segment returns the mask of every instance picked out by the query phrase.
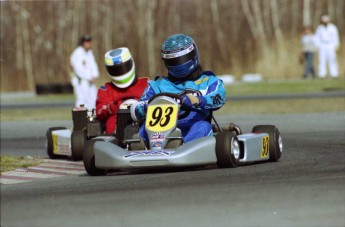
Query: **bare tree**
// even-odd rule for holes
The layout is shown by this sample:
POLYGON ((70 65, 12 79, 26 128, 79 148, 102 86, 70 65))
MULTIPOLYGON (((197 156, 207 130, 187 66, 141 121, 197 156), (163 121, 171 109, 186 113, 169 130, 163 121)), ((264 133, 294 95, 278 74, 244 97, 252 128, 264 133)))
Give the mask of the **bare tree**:
MULTIPOLYGON (((341 43, 345 42, 345 0, 293 0, 289 1, 275 0, 173 0, 121 0, 83 1, 14 1, 0 1, 1 7, 0 21, 1 35, 1 91, 34 90, 37 84, 68 83, 69 57, 82 34, 89 33, 94 37, 93 48, 97 62, 102 66, 104 53, 110 49, 122 46, 129 47, 135 59, 137 71, 142 75, 151 76, 167 73, 159 55, 159 50, 164 39, 175 33, 184 33, 193 37, 200 51, 200 59, 203 67, 221 73, 230 73, 240 77, 243 73, 256 72, 263 74, 267 78, 299 78, 301 68, 295 67, 296 61, 294 57, 299 50, 300 27, 309 24, 314 26, 318 25, 322 14, 329 14, 339 29, 341 43)), ((101 76, 99 83, 105 82, 109 78, 101 76)), ((339 62, 344 61, 345 56, 339 54, 339 62)), ((100 66, 101 75, 106 73, 105 68, 100 66)), ((340 53, 345 52, 345 45, 341 45, 340 53)), ((344 70, 344 65, 339 63, 340 71, 344 70)))
POLYGON ((24 52, 23 57, 24 61, 23 62, 25 66, 25 70, 27 79, 28 90, 34 90, 35 88, 35 84, 33 71, 32 62, 31 51, 30 40, 29 25, 28 20, 30 13, 16 3, 11 1, 11 5, 14 10, 19 14, 20 19, 18 22, 20 23, 22 30, 21 34, 23 43, 28 45, 23 45, 23 50, 24 52))
POLYGON ((220 13, 218 7, 218 1, 213 1, 211 0, 210 5, 214 27, 216 27, 216 36, 218 45, 220 50, 221 56, 224 60, 225 59, 227 55, 226 50, 227 49, 223 48, 226 44, 224 36, 224 34, 220 21, 220 13))
POLYGON ((312 24, 311 23, 311 21, 310 17, 311 19, 310 10, 310 0, 303 0, 303 24, 304 26, 312 24))
POLYGON ((146 22, 146 39, 147 47, 148 61, 147 63, 149 67, 148 70, 149 75, 154 75, 156 69, 155 50, 155 46, 154 44, 156 40, 155 39, 154 31, 155 26, 154 13, 155 7, 156 9, 157 1, 155 0, 150 0, 148 4, 146 10, 145 20, 146 22))

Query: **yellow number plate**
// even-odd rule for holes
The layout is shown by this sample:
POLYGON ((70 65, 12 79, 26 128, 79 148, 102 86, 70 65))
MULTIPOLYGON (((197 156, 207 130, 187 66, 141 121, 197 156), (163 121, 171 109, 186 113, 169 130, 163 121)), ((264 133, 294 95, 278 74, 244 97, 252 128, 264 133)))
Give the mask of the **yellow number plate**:
POLYGON ((162 104, 160 105, 151 105, 148 107, 146 123, 146 128, 152 131, 157 132, 161 132, 169 130, 173 128, 176 124, 178 112, 178 107, 175 105, 168 105, 162 104))
POLYGON ((262 147, 261 154, 261 158, 265 158, 268 157, 269 153, 269 136, 266 136, 262 138, 262 147))

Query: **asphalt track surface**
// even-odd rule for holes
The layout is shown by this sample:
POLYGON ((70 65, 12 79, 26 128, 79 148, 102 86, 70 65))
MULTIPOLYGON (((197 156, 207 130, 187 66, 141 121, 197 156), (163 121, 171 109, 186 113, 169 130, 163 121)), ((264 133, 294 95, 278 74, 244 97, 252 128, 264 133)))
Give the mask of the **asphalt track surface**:
MULTIPOLYGON (((113 173, 104 177, 91 177, 86 175, 70 176, 12 185, 1 185, 1 226, 146 226, 340 226, 345 227, 345 112, 319 113, 268 115, 251 115, 217 116, 218 122, 235 122, 247 133, 255 124, 275 124, 282 134, 284 145, 283 155, 279 162, 254 164, 231 169, 219 169, 213 166, 191 170, 120 173, 113 173)), ((10 153, 23 154, 26 150, 45 157, 44 150, 44 133, 47 127, 71 123, 67 122, 51 122, 21 123, 22 130, 11 129, 15 123, 1 123, 1 150, 10 153), (6 131, 6 138, 2 137, 6 131)))

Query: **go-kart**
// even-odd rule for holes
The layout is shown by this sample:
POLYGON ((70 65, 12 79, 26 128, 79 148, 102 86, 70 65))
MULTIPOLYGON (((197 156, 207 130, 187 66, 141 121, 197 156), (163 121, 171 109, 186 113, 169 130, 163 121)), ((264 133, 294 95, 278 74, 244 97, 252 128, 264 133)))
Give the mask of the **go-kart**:
POLYGON ((232 123, 222 127, 216 122, 215 118, 211 115, 209 121, 214 121, 213 127, 214 135, 193 140, 187 143, 183 143, 183 138, 179 135, 177 125, 177 120, 188 115, 190 111, 198 111, 198 109, 185 109, 180 105, 181 101, 179 95, 167 93, 162 93, 154 96, 148 101, 147 113, 145 121, 145 128, 149 141, 145 144, 137 134, 126 133, 123 143, 126 146, 119 146, 114 138, 108 137, 95 137, 86 142, 83 157, 84 166, 88 174, 93 176, 100 175, 104 175, 109 172, 135 169, 158 168, 192 167, 212 165, 216 165, 221 168, 235 167, 242 164, 265 161, 278 161, 281 156, 283 148, 282 138, 277 127, 273 125, 258 125, 253 128, 251 133, 243 133, 239 126, 232 123))
POLYGON ((92 138, 103 135, 112 138, 117 141, 117 144, 121 144, 123 139, 124 133, 123 128, 127 125, 131 124, 132 120, 128 109, 129 103, 133 103, 133 99, 128 99, 121 104, 117 114, 118 130, 111 135, 105 134, 104 125, 95 117, 95 109, 89 110, 82 105, 79 107, 72 108, 73 129, 71 130, 64 127, 52 127, 47 130, 46 135, 46 148, 48 156, 53 159, 65 157, 71 157, 75 161, 82 160, 83 152, 86 142, 92 138))

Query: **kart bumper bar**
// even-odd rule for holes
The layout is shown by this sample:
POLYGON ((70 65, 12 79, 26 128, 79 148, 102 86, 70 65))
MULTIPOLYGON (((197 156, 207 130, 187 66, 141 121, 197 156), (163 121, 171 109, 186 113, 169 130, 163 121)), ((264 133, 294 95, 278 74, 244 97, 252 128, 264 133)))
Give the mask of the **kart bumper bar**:
POLYGON ((199 166, 213 164, 217 164, 217 158, 215 152, 209 152, 215 150, 216 141, 214 137, 204 137, 185 144, 175 149, 149 150, 133 151, 129 151, 110 143, 101 141, 95 143, 94 147, 95 155, 95 164, 97 168, 104 169, 128 169, 158 167, 176 167, 199 166))

